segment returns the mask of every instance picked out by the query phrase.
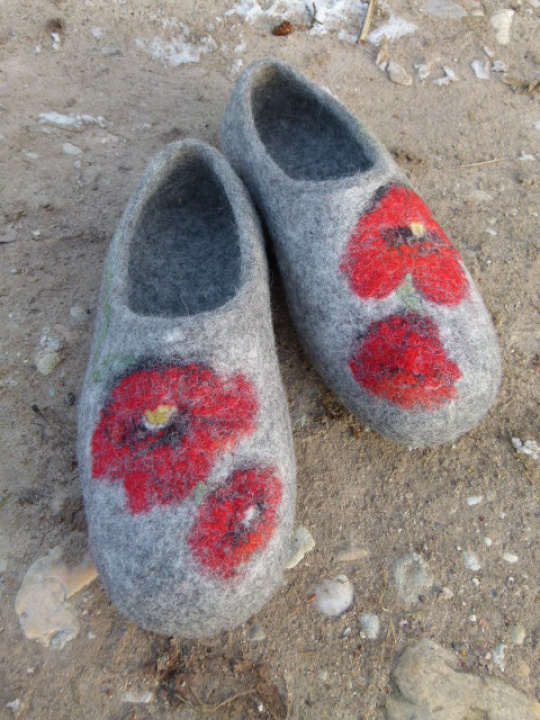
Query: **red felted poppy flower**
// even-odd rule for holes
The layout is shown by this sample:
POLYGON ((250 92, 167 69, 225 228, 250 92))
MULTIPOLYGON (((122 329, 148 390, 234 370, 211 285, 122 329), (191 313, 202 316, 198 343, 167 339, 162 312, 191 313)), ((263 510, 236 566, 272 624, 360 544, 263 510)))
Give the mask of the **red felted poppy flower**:
POLYGON ((385 192, 371 211, 362 216, 351 237, 340 269, 348 276, 353 292, 363 299, 384 299, 405 280, 407 275, 411 274, 413 286, 428 299, 441 305, 456 305, 465 297, 468 291, 468 282, 461 264, 459 253, 440 227, 421 198, 409 188, 394 186, 385 192))
POLYGON ((113 391, 92 439, 93 475, 95 479, 124 482, 128 507, 134 513, 145 512, 157 505, 166 505, 183 501, 198 482, 204 482, 219 453, 231 447, 243 436, 253 431, 257 406, 253 387, 242 374, 224 379, 208 368, 192 365, 184 367, 169 367, 141 369, 123 378, 113 391))
POLYGON ((277 520, 277 510, 282 496, 282 485, 271 468, 264 469, 252 469, 235 472, 225 484, 209 495, 199 509, 199 513, 190 533, 188 541, 193 553, 200 563, 215 574, 225 578, 231 578, 237 572, 241 565, 248 561, 252 554, 266 545, 274 532, 277 520))
POLYGON ((434 409, 453 399, 457 394, 454 384, 462 376, 457 364, 447 358, 440 339, 438 328, 430 318, 413 313, 401 315, 392 315, 369 325, 367 332, 349 365, 357 382, 378 397, 388 400, 405 409, 434 409))

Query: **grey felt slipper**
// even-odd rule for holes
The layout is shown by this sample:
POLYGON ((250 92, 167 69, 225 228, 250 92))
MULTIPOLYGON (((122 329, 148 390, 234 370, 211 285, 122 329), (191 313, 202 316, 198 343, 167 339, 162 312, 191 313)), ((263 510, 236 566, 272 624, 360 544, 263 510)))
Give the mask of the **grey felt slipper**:
POLYGON ((80 402, 79 429, 79 463, 92 552, 102 582, 118 609, 141 627, 166 635, 203 637, 240 624, 260 609, 279 586, 285 564, 295 505, 295 465, 288 412, 274 345, 266 265, 259 225, 248 196, 232 169, 217 151, 194 140, 171 144, 150 164, 116 231, 106 263, 91 357, 80 402))
POLYGON ((484 415, 495 398, 500 382, 500 359, 494 327, 478 291, 459 254, 382 145, 332 96, 282 62, 266 59, 250 65, 240 77, 231 96, 222 125, 222 148, 250 191, 273 240, 293 320, 309 355, 328 385, 353 413, 388 437, 415 447, 452 441, 471 428, 484 415))

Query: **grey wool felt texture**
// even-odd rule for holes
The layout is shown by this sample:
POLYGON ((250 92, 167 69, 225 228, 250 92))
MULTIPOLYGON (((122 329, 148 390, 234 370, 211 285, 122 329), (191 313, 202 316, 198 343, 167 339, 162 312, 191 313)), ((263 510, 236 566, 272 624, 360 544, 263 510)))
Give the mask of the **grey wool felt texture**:
POLYGON ((389 438, 416 448, 455 440, 478 422, 492 405, 500 384, 501 362, 494 327, 478 291, 458 253, 384 147, 327 91, 317 86, 289 66, 270 58, 254 62, 239 77, 228 104, 221 130, 221 148, 247 186, 268 229, 278 261, 290 312, 302 343, 324 380, 346 407, 367 424, 389 438))
POLYGON ((90 360, 80 401, 78 454, 91 549, 103 585, 119 611, 141 627, 167 636, 204 637, 239 625, 261 609, 280 586, 287 558, 295 505, 295 462, 288 411, 277 360, 271 318, 267 269, 260 227, 247 192, 227 162, 216 150, 194 140, 171 144, 151 162, 121 219, 107 257, 90 360))

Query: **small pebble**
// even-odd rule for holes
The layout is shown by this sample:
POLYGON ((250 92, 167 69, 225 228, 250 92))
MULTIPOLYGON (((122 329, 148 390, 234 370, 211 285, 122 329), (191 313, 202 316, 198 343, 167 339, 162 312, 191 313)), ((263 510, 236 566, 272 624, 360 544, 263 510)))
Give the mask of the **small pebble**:
POLYGON ((471 66, 477 78, 481 80, 490 80, 490 65, 489 61, 485 62, 480 60, 476 60, 471 63, 471 66))
POLYGON ((453 591, 451 590, 447 587, 443 587, 441 592, 441 596, 445 599, 451 599, 454 595, 453 591))
POLYGON ((492 28, 495 30, 497 43, 501 45, 508 45, 510 42, 510 34, 513 17, 515 13, 513 9, 502 9, 497 11, 492 15, 490 20, 492 28))
POLYGON ((487 548, 491 547, 493 543, 492 539, 488 537, 484 537, 484 542, 487 548))
POLYGON ((493 662, 503 673, 505 669, 505 658, 504 658, 506 646, 502 643, 498 643, 500 644, 491 652, 493 662))
POLYGON ((466 568, 472 571, 477 571, 481 569, 481 565, 478 556, 473 552, 463 552, 463 558, 466 568))
POLYGON ((363 629, 365 633, 367 639, 371 640, 375 640, 378 638, 380 630, 380 623, 379 619, 377 615, 368 613, 361 615, 360 620, 363 629))
POLYGON ((253 642, 257 642, 262 641, 266 639, 266 634, 262 626, 256 623, 251 629, 249 635, 249 639, 253 642))
POLYGON ((540 449, 538 445, 535 441, 531 440, 527 440, 523 442, 517 437, 513 437, 511 441, 513 446, 518 453, 524 454, 530 457, 534 460, 538 460, 539 458, 540 449))
POLYGON ((319 672, 318 677, 319 681, 323 683, 326 683, 328 680, 328 675, 329 675, 327 670, 322 670, 324 671, 319 672))
POLYGON ((56 351, 49 352, 46 351, 40 352, 36 355, 35 360, 36 369, 44 376, 49 376, 60 363, 62 360, 60 353, 56 351))
POLYGON ((467 498, 467 504, 470 506, 475 506, 481 503, 483 499, 483 495, 477 495, 475 496, 471 496, 467 498))
POLYGON ((431 73, 432 67, 431 63, 419 63, 415 65, 416 75, 417 79, 421 82, 425 81, 431 73))
POLYGON ((97 27, 92 27, 91 30, 92 35, 96 40, 100 40, 102 37, 102 32, 101 28, 97 27))
POLYGON ((17 714, 21 711, 22 707, 22 703, 20 699, 18 697, 14 700, 6 703, 6 708, 8 708, 12 713, 17 714))
POLYGON ((303 526, 299 526, 291 538, 289 550, 289 559, 286 565, 286 569, 292 569, 298 565, 308 552, 312 551, 315 547, 315 540, 307 528, 303 526))
POLYGON ((74 319, 77 323, 84 324, 89 318, 89 314, 82 306, 76 305, 70 308, 70 317, 74 319))
POLYGON ((511 637, 513 644, 521 646, 525 640, 526 634, 526 629, 521 625, 520 624, 513 626, 510 630, 511 637))
POLYGON ((440 86, 444 86, 448 85, 453 82, 457 82, 460 80, 456 74, 451 68, 447 66, 442 66, 445 74, 444 76, 433 81, 433 84, 440 86))
POLYGON ((1 558, 0 559, 0 573, 4 573, 6 571, 7 567, 7 562, 5 559, 1 558))
POLYGON ((510 564, 514 564, 518 562, 519 558, 515 554, 511 553, 505 553, 503 556, 504 561, 510 564))
POLYGON ((507 64, 502 61, 496 60, 494 60, 492 66, 491 71, 494 72, 498 72, 503 73, 507 72, 508 68, 507 64))
POLYGON ((390 80, 395 83, 400 85, 407 86, 411 86, 413 82, 412 76, 398 63, 391 60, 388 64, 386 69, 390 80))
POLYGON ((67 142, 63 144, 63 151, 65 154, 72 155, 79 155, 83 152, 82 151, 79 147, 71 143, 67 142))
POLYGON ((315 589, 315 605, 320 612, 329 617, 342 615, 350 606, 353 599, 353 586, 345 575, 340 575, 332 580, 325 580, 315 589))
POLYGON ((154 700, 154 693, 149 690, 135 690, 131 691, 127 691, 121 695, 121 701, 125 703, 136 704, 148 704, 154 700))
POLYGON ((406 603, 414 603, 418 601, 419 596, 433 585, 433 578, 431 570, 427 562, 418 553, 412 553, 395 562, 393 570, 394 580, 398 594, 406 603))
POLYGON ((345 544, 336 550, 334 558, 337 562, 352 562, 369 557, 369 551, 365 548, 351 544, 345 544))

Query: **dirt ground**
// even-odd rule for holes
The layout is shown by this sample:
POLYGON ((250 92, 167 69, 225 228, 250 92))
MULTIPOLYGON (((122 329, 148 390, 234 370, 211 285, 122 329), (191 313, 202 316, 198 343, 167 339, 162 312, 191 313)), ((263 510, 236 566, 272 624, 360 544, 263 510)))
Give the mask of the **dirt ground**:
MULTIPOLYGON (((273 37, 271 30, 288 12, 254 20, 230 13, 234 0, 84 0, 3 0, 0 6, 0 177, 2 226, 0 230, 0 388, 4 420, 0 425, 0 717, 67 720, 219 717, 382 720, 391 671, 405 646, 425 636, 458 653, 463 670, 499 677, 532 696, 540 696, 540 552, 539 461, 515 451, 511 437, 540 442, 540 109, 532 81, 540 77, 540 11, 537 0, 515 0, 510 43, 498 45, 490 19, 500 2, 459 2, 467 13, 460 19, 442 19, 426 11, 429 1, 392 0, 391 11, 417 25, 417 31, 389 43, 389 53, 414 79, 410 86, 396 84, 376 66, 377 47, 348 42, 336 29, 317 37, 301 27, 287 37, 273 37), (333 91, 390 148, 462 254, 494 318, 503 354, 504 381, 498 399, 485 420, 454 445, 419 451, 397 446, 365 429, 333 400, 300 348, 289 319, 274 264, 272 286, 278 351, 292 416, 298 464, 297 522, 311 531, 317 546, 297 567, 287 572, 285 586, 259 615, 244 626, 207 642, 172 640, 141 631, 118 614, 96 580, 71 599, 80 633, 62 649, 47 648, 23 635, 13 604, 28 566, 57 545, 75 563, 87 546, 75 451, 77 400, 88 356, 103 260, 116 224, 148 160, 169 141, 193 136, 217 146, 220 121, 239 67, 265 54, 280 57, 333 91), (394 562, 415 551, 429 563, 436 584, 411 607, 399 598, 391 576, 394 562), (356 590, 352 608, 340 618, 325 618, 310 601, 317 582, 344 573, 356 590), (179 21, 189 28, 189 42, 204 49, 197 62, 179 64, 158 45, 182 34, 179 21), (46 345, 56 347, 63 361, 47 377, 36 369, 36 353, 46 345), (509 68, 480 81, 470 63, 488 60, 484 47, 509 68), (78 127, 59 127, 39 114, 92 115, 78 127), (365 638, 360 619, 364 613, 377 614, 382 628, 376 641, 365 638), (444 76, 443 65, 453 69, 460 81, 438 86, 432 81, 444 76), (348 542, 358 549, 355 560, 339 560, 339 549, 348 542), (464 552, 476 552, 481 567, 474 572, 465 566, 464 552), (432 62, 431 76, 420 82, 414 64, 432 62), (149 703, 130 703, 124 694, 147 692, 149 703), (525 632, 522 645, 512 641, 512 627, 521 625, 525 632), (266 639, 249 638, 255 623, 266 639)), ((359 21, 352 16, 339 27, 358 35, 359 21)))

